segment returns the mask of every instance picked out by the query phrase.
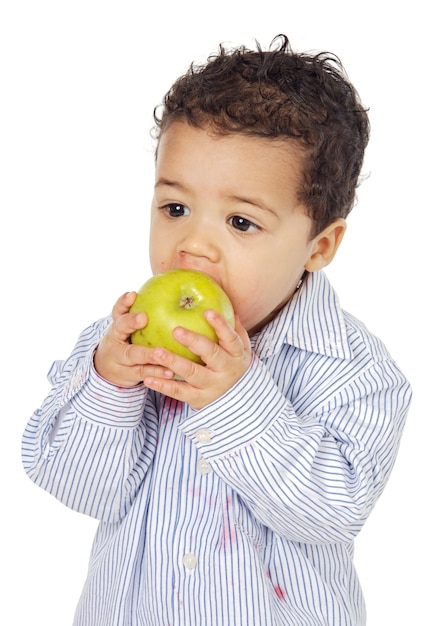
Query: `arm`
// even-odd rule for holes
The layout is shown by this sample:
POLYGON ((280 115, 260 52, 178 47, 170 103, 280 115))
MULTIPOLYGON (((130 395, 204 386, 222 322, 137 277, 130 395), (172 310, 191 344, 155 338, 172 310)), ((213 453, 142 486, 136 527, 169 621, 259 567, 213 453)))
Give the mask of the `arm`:
POLYGON ((82 333, 70 357, 66 361, 54 363, 49 375, 52 389, 41 408, 35 411, 24 433, 22 449, 24 468, 31 479, 71 508, 106 521, 115 521, 125 514, 148 470, 155 446, 157 427, 157 414, 146 388, 140 382, 147 372, 155 372, 161 377, 163 368, 150 365, 149 350, 128 344, 127 338, 134 328, 143 326, 146 320, 126 314, 134 297, 128 293, 116 303, 112 316, 94 324, 82 333), (94 366, 94 353, 98 354, 100 366, 113 380, 107 380, 98 374, 94 366))
POLYGON ((333 382, 330 377, 328 360, 324 364, 325 372, 319 371, 312 395, 305 388, 291 403, 265 366, 255 357, 251 367, 235 387, 216 402, 199 411, 182 423, 181 430, 192 438, 202 457, 209 462, 213 470, 242 498, 257 520, 287 539, 306 542, 349 542, 358 533, 384 488, 395 459, 410 398, 410 391, 406 380, 390 359, 372 360, 352 375, 352 364, 344 361, 333 382), (200 431, 210 433, 210 440, 200 440, 200 431))
POLYGON ((193 440, 201 455, 218 475, 243 499, 258 521, 287 538, 307 542, 351 541, 361 528, 385 486, 395 459, 411 395, 410 387, 383 346, 359 327, 349 330, 353 335, 353 358, 336 359, 286 346, 263 364, 254 354, 247 368, 248 342, 238 322, 236 333, 226 327, 219 318, 211 317, 220 341, 220 349, 191 333, 180 334, 180 338, 208 364, 205 368, 188 363, 163 351, 159 351, 159 361, 178 373, 185 382, 148 379, 148 386, 190 403, 197 411, 180 425, 180 429, 193 440), (208 438, 199 436, 200 431, 211 434, 208 438))

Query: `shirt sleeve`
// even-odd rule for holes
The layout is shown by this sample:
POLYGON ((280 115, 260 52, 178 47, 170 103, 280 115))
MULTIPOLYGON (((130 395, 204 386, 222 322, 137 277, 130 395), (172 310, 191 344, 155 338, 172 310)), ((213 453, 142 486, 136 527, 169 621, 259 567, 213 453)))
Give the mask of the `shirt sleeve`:
POLYGON ((240 381, 217 402, 192 415, 181 423, 180 429, 190 437, 212 469, 237 493, 256 520, 287 539, 302 542, 350 542, 358 533, 384 488, 394 463, 410 399, 410 389, 406 380, 392 361, 388 359, 374 361, 350 375, 345 362, 341 372, 335 371, 336 387, 330 382, 331 391, 327 394, 329 375, 327 366, 324 382, 319 379, 319 389, 311 401, 312 411, 297 414, 296 409, 279 388, 265 365, 254 356, 251 367, 240 381))
POLYGON ((110 319, 106 318, 86 329, 81 335, 68 360, 55 362, 48 375, 52 388, 42 406, 34 412, 24 432, 22 444, 22 456, 24 468, 30 478, 38 485, 53 495, 70 508, 104 521, 116 521, 124 516, 129 508, 137 491, 147 472, 155 447, 157 422, 155 410, 147 399, 147 389, 142 385, 130 388, 117 387, 99 377, 93 365, 93 353, 101 337, 108 327, 110 319))

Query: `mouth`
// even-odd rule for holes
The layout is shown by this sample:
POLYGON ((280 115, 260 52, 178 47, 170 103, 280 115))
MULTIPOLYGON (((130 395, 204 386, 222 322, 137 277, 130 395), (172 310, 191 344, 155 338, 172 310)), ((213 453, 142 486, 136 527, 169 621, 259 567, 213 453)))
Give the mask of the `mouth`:
MULTIPOLYGON (((200 269, 196 264, 189 263, 185 263, 181 262, 182 263, 177 263, 172 265, 168 270, 188 270, 200 273, 210 277, 212 279, 229 295, 223 284, 223 282, 216 272, 211 272, 204 269, 200 269)), ((169 271, 165 269, 164 271, 169 271)))
POLYGON ((204 274, 208 276, 217 282, 221 287, 221 282, 218 276, 214 272, 206 271, 205 269, 201 269, 197 264, 187 263, 176 263, 178 264, 173 264, 170 270, 188 270, 204 274))

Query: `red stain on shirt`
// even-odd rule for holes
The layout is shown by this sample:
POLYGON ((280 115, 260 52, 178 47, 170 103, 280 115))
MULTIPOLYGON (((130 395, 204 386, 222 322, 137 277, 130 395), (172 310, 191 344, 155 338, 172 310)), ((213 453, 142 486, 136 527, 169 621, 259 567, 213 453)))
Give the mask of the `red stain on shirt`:
POLYGON ((172 421, 179 412, 182 404, 181 402, 167 396, 163 397, 163 403, 161 412, 162 416, 162 424, 167 424, 172 421))
POLYGON ((280 600, 285 600, 286 598, 286 593, 284 588, 283 588, 279 585, 275 585, 274 588, 274 590, 277 596, 280 600))

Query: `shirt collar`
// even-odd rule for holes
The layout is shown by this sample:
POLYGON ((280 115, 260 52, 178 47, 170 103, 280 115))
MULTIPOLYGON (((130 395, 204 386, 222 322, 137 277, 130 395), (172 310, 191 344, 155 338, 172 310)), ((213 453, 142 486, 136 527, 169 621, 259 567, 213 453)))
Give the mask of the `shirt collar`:
POLYGON ((344 316, 336 294, 323 271, 309 273, 301 287, 273 320, 251 339, 253 348, 260 358, 268 357, 279 351, 284 344, 291 345, 303 350, 336 358, 347 359, 351 358, 352 352, 347 335, 344 316))

